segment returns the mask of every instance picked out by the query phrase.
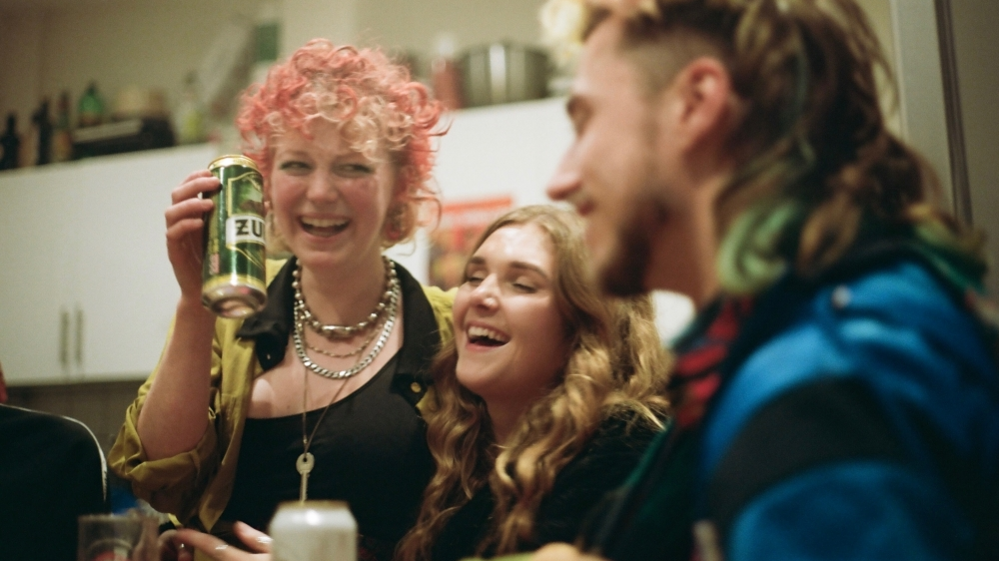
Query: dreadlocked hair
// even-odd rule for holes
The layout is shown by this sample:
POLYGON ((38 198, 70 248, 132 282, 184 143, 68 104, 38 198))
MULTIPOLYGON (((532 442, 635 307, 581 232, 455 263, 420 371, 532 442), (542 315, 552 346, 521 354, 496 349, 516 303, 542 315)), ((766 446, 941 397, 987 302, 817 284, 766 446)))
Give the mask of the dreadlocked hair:
POLYGON ((985 272, 982 234, 966 228, 941 208, 942 191, 936 176, 923 158, 888 130, 879 102, 877 76, 883 76, 886 86, 893 87, 890 67, 864 12, 853 0, 551 0, 544 13, 546 22, 561 21, 559 14, 576 13, 577 25, 548 23, 548 28, 577 43, 611 13, 626 19, 626 32, 621 47, 642 70, 651 93, 665 88, 688 62, 700 56, 714 56, 728 69, 741 116, 729 135, 727 149, 736 161, 736 171, 716 202, 720 247, 718 270, 723 287, 733 293, 754 293, 764 289, 789 268, 806 277, 816 275, 869 236, 903 236, 948 254, 977 276, 985 272))

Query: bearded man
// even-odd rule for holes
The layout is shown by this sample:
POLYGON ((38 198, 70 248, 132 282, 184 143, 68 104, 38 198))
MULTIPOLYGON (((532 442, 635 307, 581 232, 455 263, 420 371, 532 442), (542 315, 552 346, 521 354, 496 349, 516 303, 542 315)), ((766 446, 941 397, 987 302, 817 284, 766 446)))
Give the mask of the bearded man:
POLYGON ((627 294, 658 288, 680 292, 692 298, 699 315, 675 346, 679 357, 672 384, 673 426, 661 435, 629 482, 599 510, 577 547, 558 545, 539 551, 537 561, 579 559, 582 551, 615 560, 721 558, 731 561, 790 559, 999 559, 999 383, 994 315, 981 297, 984 266, 981 236, 959 225, 939 204, 939 186, 923 159, 886 128, 875 80, 876 68, 888 68, 872 29, 855 0, 551 0, 544 10, 550 28, 583 46, 567 110, 577 133, 547 191, 553 199, 571 202, 586 219, 595 275, 608 293, 627 294))

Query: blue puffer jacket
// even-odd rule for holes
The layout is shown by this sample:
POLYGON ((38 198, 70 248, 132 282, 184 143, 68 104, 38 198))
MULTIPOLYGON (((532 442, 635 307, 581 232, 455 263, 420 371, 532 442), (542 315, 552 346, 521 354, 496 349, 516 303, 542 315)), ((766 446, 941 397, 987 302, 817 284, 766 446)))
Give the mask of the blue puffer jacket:
POLYGON ((999 374, 982 325, 961 303, 961 293, 917 259, 895 259, 805 290, 779 284, 760 297, 729 356, 730 370, 703 423, 696 474, 696 511, 716 524, 726 561, 819 560, 925 560, 993 558, 987 537, 999 515, 999 374))

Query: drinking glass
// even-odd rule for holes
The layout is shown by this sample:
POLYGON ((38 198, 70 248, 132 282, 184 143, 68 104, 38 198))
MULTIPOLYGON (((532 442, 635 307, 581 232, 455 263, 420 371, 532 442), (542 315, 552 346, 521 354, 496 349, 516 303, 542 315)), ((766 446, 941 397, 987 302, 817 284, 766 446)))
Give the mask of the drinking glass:
POLYGON ((79 517, 79 528, 77 561, 159 561, 158 539, 158 525, 155 519, 137 512, 130 512, 122 515, 86 515, 79 517))

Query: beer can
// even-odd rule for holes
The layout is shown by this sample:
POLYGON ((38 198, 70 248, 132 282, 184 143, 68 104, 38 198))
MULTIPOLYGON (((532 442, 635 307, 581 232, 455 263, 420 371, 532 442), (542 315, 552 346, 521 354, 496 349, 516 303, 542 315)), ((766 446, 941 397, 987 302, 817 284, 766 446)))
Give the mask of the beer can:
POLYGON ((281 503, 269 526, 269 533, 272 539, 272 560, 277 561, 357 561, 357 525, 346 503, 341 501, 297 501, 281 503))
POLYGON ((202 298, 203 304, 219 316, 230 318, 246 317, 260 311, 266 303, 265 250, 265 225, 263 217, 263 180, 255 164, 250 158, 240 155, 225 155, 211 162, 208 168, 221 182, 221 188, 210 196, 215 205, 205 218, 205 241, 202 298))

